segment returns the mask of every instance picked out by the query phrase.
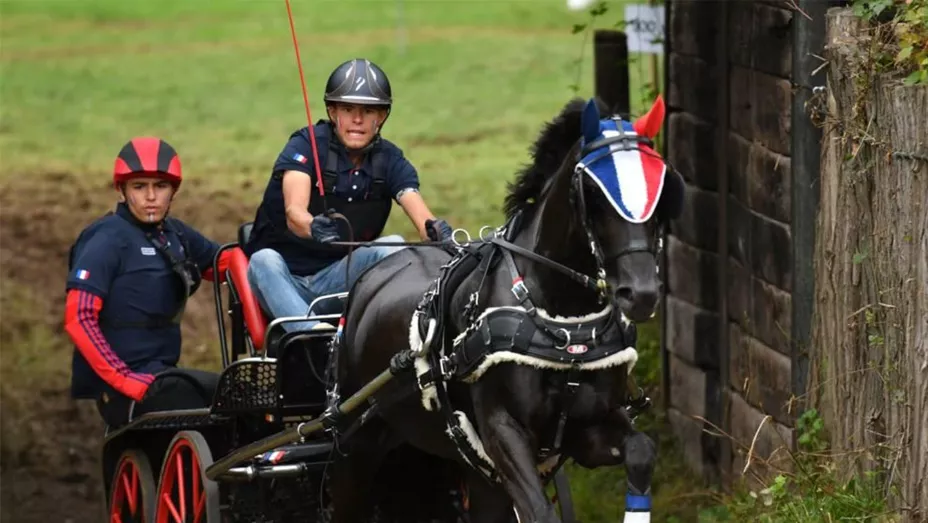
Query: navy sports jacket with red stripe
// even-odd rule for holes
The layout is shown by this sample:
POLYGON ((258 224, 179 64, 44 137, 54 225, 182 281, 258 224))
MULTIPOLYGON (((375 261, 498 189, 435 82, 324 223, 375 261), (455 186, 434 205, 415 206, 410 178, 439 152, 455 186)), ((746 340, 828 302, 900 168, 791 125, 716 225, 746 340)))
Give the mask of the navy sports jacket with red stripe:
MULTIPOLYGON (((176 260, 190 259, 207 279, 212 280, 211 264, 219 245, 177 219, 172 219, 170 228, 162 230, 153 225, 138 222, 122 202, 114 213, 94 222, 79 237, 72 250, 71 268, 66 286, 67 294, 65 329, 76 346, 72 360, 72 396, 76 398, 98 398, 102 392, 119 393, 137 400, 141 399, 157 372, 176 366, 180 356, 181 334, 177 317, 184 302, 184 285, 170 263, 146 235, 146 231, 167 241, 166 248, 176 260)), ((221 272, 226 260, 220 259, 221 272)))

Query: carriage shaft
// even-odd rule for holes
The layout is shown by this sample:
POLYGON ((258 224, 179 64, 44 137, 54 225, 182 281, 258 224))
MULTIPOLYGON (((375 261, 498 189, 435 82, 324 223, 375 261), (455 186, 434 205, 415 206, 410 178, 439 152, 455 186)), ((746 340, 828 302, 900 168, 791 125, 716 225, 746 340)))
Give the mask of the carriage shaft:
POLYGON ((339 415, 350 413, 359 407, 371 396, 390 381, 396 374, 405 369, 397 368, 388 368, 336 408, 334 412, 326 412, 309 422, 299 424, 297 427, 287 429, 234 450, 207 468, 205 474, 211 480, 216 480, 227 473, 235 466, 264 453, 285 445, 296 442, 313 433, 328 428, 339 415))

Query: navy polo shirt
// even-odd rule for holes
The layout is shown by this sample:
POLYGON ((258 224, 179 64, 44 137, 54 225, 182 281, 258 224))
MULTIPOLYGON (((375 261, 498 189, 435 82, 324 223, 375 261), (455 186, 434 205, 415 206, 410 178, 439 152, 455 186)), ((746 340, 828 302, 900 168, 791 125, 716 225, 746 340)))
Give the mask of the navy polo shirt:
MULTIPOLYGON (((356 169, 339 141, 335 149, 338 153, 337 179, 334 190, 336 194, 350 201, 363 197, 371 185, 373 168, 371 161, 370 154, 366 155, 360 167, 356 169)), ((401 149, 382 137, 378 146, 386 157, 386 183, 390 193, 395 199, 403 189, 419 189, 419 182, 417 172, 410 162, 405 158, 401 149)), ((303 172, 312 176, 315 184, 315 170, 308 126, 293 133, 278 157, 273 167, 273 172, 292 170, 303 172)), ((320 169, 325 169, 330 140, 334 131, 330 123, 323 121, 314 126, 320 169)), ((317 196, 318 192, 314 184, 312 196, 317 196)))
MULTIPOLYGON (((72 267, 65 288, 83 290, 101 298, 103 303, 99 321, 101 331, 112 350, 133 372, 152 374, 176 365, 180 357, 181 331, 178 323, 159 327, 121 326, 117 323, 136 323, 174 317, 183 297, 179 278, 173 271, 170 264, 146 237, 145 231, 155 231, 155 226, 137 221, 124 203, 120 203, 114 214, 104 217, 90 226, 74 246, 72 267)), ((179 220, 171 219, 170 225, 182 233, 190 251, 186 253, 175 230, 165 232, 168 248, 177 259, 191 258, 202 272, 209 268, 219 246, 179 220)), ((92 369, 81 353, 75 349, 72 364, 72 396, 81 398, 96 397, 100 392, 113 390, 92 369)))
MULTIPOLYGON (((328 259, 318 259, 304 247, 305 242, 288 231, 280 176, 272 176, 266 188, 259 211, 259 217, 262 210, 278 233, 273 235, 259 229, 257 216, 255 236, 246 249, 249 255, 263 248, 273 248, 281 254, 293 274, 303 276, 315 273, 332 262, 328 259)), ((373 167, 370 154, 366 154, 360 167, 355 167, 349 158, 346 150, 338 139, 330 122, 322 120, 313 126, 316 141, 320 168, 325 171, 330 140, 337 140, 334 149, 338 155, 337 172, 334 193, 350 202, 365 199, 373 182, 373 167)), ((310 175, 313 182, 310 198, 319 198, 309 128, 305 127, 292 133, 287 143, 279 154, 271 171, 276 174, 289 170, 299 171, 310 175)), ((419 190, 419 181, 416 169, 405 157, 401 149, 387 139, 381 138, 376 146, 384 157, 384 175, 387 191, 395 200, 407 189, 419 190)))

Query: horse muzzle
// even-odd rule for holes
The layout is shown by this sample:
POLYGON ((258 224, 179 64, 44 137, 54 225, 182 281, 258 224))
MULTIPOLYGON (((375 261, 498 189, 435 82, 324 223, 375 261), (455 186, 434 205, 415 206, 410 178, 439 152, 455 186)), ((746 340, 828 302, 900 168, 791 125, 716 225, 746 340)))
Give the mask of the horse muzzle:
POLYGON ((648 253, 636 253, 626 256, 619 264, 619 279, 613 286, 614 292, 614 302, 624 315, 632 321, 641 322, 648 320, 654 313, 660 297, 662 288, 662 283, 656 272, 654 265, 654 256, 648 253))

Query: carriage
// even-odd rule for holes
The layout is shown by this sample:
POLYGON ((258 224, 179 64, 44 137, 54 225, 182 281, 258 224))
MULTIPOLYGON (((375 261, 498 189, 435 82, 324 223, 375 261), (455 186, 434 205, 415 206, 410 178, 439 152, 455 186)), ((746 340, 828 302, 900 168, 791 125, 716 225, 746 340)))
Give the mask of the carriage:
MULTIPOLYGON (((268 322, 246 280, 247 259, 241 248, 251 229, 250 222, 239 228, 238 241, 223 245, 214 260, 214 271, 218 274, 218 258, 224 251, 232 251, 224 282, 213 287, 223 369, 209 408, 147 413, 114 430, 107 430, 102 447, 102 469, 109 522, 243 522, 324 521, 328 518, 324 485, 327 464, 347 435, 333 426, 255 456, 241 454, 242 446, 321 418, 332 405, 333 378, 329 358, 336 345, 337 328, 281 334, 280 324, 310 319, 338 324, 348 293, 323 296, 312 302, 309 317, 279 318, 268 322), (240 456, 212 480, 208 472, 220 457, 240 456)), ((407 448, 392 455, 393 470, 405 470, 408 478, 416 480, 416 489, 386 481, 379 510, 381 521, 438 521, 452 523, 467 521, 467 497, 453 471, 427 456, 407 448)), ((573 510, 566 478, 560 470, 550 479, 565 522, 573 521, 573 510)), ((176 375, 195 380, 180 369, 176 375)))
POLYGON ((568 483, 562 468, 568 458, 587 468, 624 464, 627 472, 626 521, 650 521, 650 483, 656 455, 652 441, 634 427, 634 417, 649 404, 630 374, 636 360, 634 323, 652 316, 659 294, 660 224, 679 215, 683 196, 682 177, 669 171, 650 145, 664 118, 661 98, 634 126, 615 115, 602 119, 599 104, 572 100, 535 143, 535 162, 523 169, 506 200, 507 223, 474 240, 437 242, 441 248, 403 249, 364 271, 348 293, 320 297, 311 304, 308 317, 266 319, 246 279, 247 259, 242 249, 251 224, 241 226, 237 241, 223 246, 212 263, 216 274, 221 253, 232 251, 223 284, 213 286, 223 368, 208 408, 145 414, 104 436, 102 468, 110 522, 326 521, 359 519, 357 504, 375 505, 373 520, 386 522, 575 521, 568 483), (308 321, 327 321, 328 329, 284 330, 282 324, 308 321), (569 317, 545 312, 552 299, 569 317), (544 272, 528 273, 528 266, 543 267, 544 272))

